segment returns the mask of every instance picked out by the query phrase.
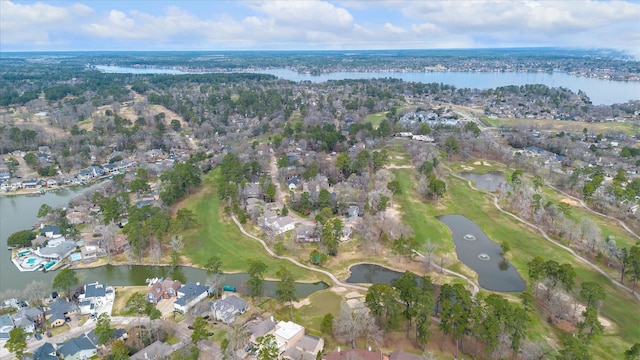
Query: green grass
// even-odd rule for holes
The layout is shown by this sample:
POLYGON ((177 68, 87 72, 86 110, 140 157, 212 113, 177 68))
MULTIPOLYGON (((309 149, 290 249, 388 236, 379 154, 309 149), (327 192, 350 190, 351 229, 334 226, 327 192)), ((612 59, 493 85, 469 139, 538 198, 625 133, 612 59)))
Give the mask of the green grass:
POLYGON ((585 127, 591 133, 601 133, 605 134, 613 132, 621 132, 632 135, 635 131, 633 124, 628 122, 623 123, 617 122, 596 123, 588 122, 565 121, 549 119, 530 119, 508 118, 501 118, 495 119, 484 117, 480 119, 485 124, 494 127, 516 127, 535 128, 543 130, 563 131, 582 132, 585 127))
MULTIPOLYGON (((505 241, 511 245, 512 250, 507 258, 527 281, 527 262, 535 256, 542 256, 546 259, 552 259, 562 263, 568 262, 576 268, 578 282, 595 281, 603 285, 608 295, 600 311, 601 315, 613 322, 613 326, 603 335, 595 339, 591 349, 597 349, 598 358, 609 359, 620 358, 622 350, 627 348, 640 337, 640 312, 629 310, 637 308, 638 304, 629 293, 618 289, 604 277, 566 252, 553 245, 536 232, 512 218, 499 212, 493 205, 491 198, 482 192, 472 190, 466 182, 452 176, 447 177, 447 196, 438 204, 423 202, 412 190, 416 182, 414 178, 414 169, 394 169, 394 173, 403 186, 404 193, 395 199, 402 207, 403 221, 412 227, 418 239, 430 238, 441 243, 441 251, 454 251, 453 242, 447 228, 434 217, 446 214, 458 214, 463 215, 477 223, 492 240, 498 243, 505 241)), ((556 330, 538 317, 532 325, 532 337, 541 338, 556 330)), ((499 170, 493 166, 486 170, 499 170)))
MULTIPOLYGON (((305 327, 307 333, 311 333, 322 337, 321 326, 322 319, 326 313, 332 313, 337 318, 340 313, 342 297, 329 289, 325 289, 314 293, 309 297, 310 305, 303 306, 299 309, 293 309, 293 321, 305 327)), ((289 307, 278 304, 277 319, 289 319, 290 313, 289 307)))
POLYGON ((378 113, 372 114, 370 114, 365 117, 364 122, 371 122, 374 129, 377 129, 382 120, 386 118, 386 114, 389 112, 387 111, 378 113))
POLYGON ((218 256, 222 261, 222 269, 227 272, 246 272, 248 259, 257 259, 267 264, 266 278, 276 278, 276 273, 281 265, 289 269, 299 280, 308 281, 324 280, 324 277, 319 274, 306 270, 294 265, 288 261, 275 259, 268 254, 258 242, 243 235, 230 218, 222 213, 222 206, 216 191, 216 180, 219 174, 219 168, 205 175, 203 179, 203 185, 197 193, 189 197, 181 206, 193 210, 197 215, 199 226, 194 230, 184 234, 185 252, 195 266, 204 266, 207 260, 213 256, 218 256))

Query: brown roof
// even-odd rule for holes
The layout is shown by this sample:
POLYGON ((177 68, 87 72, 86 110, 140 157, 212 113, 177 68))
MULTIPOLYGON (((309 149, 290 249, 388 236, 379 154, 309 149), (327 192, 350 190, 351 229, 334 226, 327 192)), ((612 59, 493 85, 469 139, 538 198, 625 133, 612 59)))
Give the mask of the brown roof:
POLYGON ((322 357, 323 360, 349 360, 353 359, 362 360, 382 360, 383 358, 382 352, 378 350, 355 349, 347 349, 349 350, 335 351, 331 352, 327 354, 322 357))

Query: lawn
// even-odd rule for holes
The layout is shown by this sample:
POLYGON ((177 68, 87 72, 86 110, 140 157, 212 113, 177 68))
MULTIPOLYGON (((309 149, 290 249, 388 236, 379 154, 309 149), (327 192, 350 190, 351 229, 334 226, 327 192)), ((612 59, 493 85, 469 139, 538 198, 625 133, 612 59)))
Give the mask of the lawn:
POLYGON ((501 118, 495 119, 486 117, 480 119, 485 125, 496 127, 515 127, 534 128, 542 130, 582 132, 584 128, 588 129, 589 133, 600 133, 605 134, 615 132, 621 132, 632 135, 635 131, 633 124, 629 123, 611 122, 602 123, 584 122, 547 119, 529 119, 501 118))
POLYGON ((383 112, 377 113, 367 115, 364 120, 365 124, 367 122, 371 122, 374 129, 377 129, 382 120, 386 118, 386 114, 389 112, 387 111, 383 112))
POLYGON ((116 293, 112 312, 113 316, 127 316, 125 309, 126 303, 131 296, 135 293, 140 292, 146 294, 148 287, 144 286, 129 286, 125 287, 116 287, 115 290, 116 293))
POLYGON ((198 224, 197 228, 184 234, 185 248, 184 252, 194 265, 203 267, 208 259, 215 255, 222 259, 222 269, 226 272, 246 272, 248 259, 257 259, 267 264, 266 277, 276 279, 276 273, 281 265, 292 271, 298 280, 311 281, 326 280, 323 275, 306 270, 294 265, 288 261, 275 259, 268 254, 258 242, 243 235, 230 218, 222 213, 222 206, 216 191, 216 180, 220 170, 219 168, 203 176, 203 184, 197 192, 181 203, 180 207, 191 209, 197 216, 198 224))

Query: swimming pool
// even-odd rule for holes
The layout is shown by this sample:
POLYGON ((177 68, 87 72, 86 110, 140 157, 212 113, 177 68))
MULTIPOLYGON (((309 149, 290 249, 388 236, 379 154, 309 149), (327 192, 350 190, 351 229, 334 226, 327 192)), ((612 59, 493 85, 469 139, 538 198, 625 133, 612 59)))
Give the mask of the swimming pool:
POLYGON ((52 261, 48 262, 48 263, 44 265, 44 269, 47 270, 52 267, 52 266, 56 264, 56 261, 52 261))
POLYGON ((21 265, 25 268, 32 268, 39 264, 41 261, 39 258, 32 256, 23 260, 21 265))
POLYGON ((31 250, 29 249, 25 250, 23 250, 18 252, 18 257, 24 256, 30 254, 31 252, 31 250))
POLYGON ((77 261, 82 260, 82 254, 80 253, 74 253, 70 255, 71 262, 72 261, 77 261))

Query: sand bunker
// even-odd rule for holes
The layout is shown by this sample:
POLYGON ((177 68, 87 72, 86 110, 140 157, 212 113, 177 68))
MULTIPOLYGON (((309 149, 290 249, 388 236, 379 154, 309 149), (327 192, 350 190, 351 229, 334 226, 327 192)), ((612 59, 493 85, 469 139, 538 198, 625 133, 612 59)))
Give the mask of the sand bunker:
POLYGON ((363 296, 363 295, 359 293, 354 291, 355 292, 351 292, 345 295, 347 299, 359 298, 363 296))
POLYGON ((569 204, 569 205, 578 207, 580 206, 578 202, 572 199, 568 198, 565 198, 561 200, 561 202, 569 204))
POLYGON ((302 300, 297 302, 293 302, 293 304, 294 308, 299 309, 304 306, 312 304, 311 303, 309 299, 310 298, 306 298, 302 300))

